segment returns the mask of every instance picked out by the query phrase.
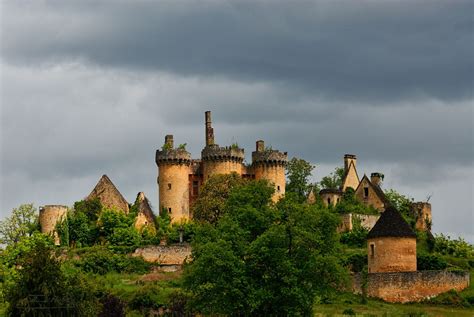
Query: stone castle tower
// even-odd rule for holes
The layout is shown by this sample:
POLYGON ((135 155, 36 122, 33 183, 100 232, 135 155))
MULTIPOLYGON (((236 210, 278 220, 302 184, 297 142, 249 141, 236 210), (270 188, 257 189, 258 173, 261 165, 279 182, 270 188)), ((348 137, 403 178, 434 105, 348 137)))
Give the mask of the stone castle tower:
POLYGON ((67 214, 68 208, 69 207, 61 205, 47 205, 39 208, 39 223, 41 228, 41 232, 45 234, 52 234, 53 236, 55 245, 59 245, 60 241, 59 236, 56 230, 56 225, 66 218, 67 214))
POLYGON ((173 223, 191 219, 190 208, 199 195, 203 183, 213 175, 236 173, 247 179, 266 179, 275 186, 275 193, 272 199, 276 202, 285 192, 285 168, 287 161, 287 153, 265 148, 263 140, 256 141, 256 150, 252 154, 252 166, 247 166, 243 163, 245 156, 244 150, 237 145, 221 147, 215 141, 211 118, 211 111, 206 111, 205 116, 205 146, 201 153, 201 159, 192 159, 190 153, 183 147, 174 148, 173 135, 167 135, 162 149, 156 151, 156 163, 158 167, 158 180, 160 212, 165 209, 170 215, 173 223))

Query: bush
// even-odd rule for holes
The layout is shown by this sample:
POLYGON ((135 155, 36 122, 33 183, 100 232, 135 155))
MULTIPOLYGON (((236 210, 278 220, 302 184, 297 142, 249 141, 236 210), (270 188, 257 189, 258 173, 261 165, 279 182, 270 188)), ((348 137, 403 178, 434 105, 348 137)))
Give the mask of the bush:
POLYGON ((343 315, 354 316, 356 315, 355 311, 351 308, 347 308, 349 309, 345 309, 343 312, 343 315))
POLYGON ((99 314, 98 317, 124 317, 126 316, 125 311, 126 304, 119 298, 111 294, 107 294, 107 295, 103 297, 101 301, 102 307, 102 309, 99 314))
POLYGON ((367 254, 365 253, 356 253, 349 255, 349 257, 344 261, 344 265, 349 267, 352 272, 362 272, 364 268, 368 265, 368 261, 367 254))
POLYGON ((417 256, 417 270, 443 270, 447 268, 447 262, 441 257, 437 255, 431 254, 420 254, 418 255, 417 256))
POLYGON ((427 300, 428 303, 452 306, 469 306, 469 302, 458 293, 458 292, 454 290, 450 290, 450 291, 439 295, 431 299, 427 300))
POLYGON ((108 250, 95 248, 88 252, 84 253, 81 257, 81 259, 74 262, 75 266, 86 272, 101 274, 105 274, 109 272, 115 272, 119 273, 123 272, 128 273, 144 273, 148 272, 151 266, 149 263, 145 262, 143 258, 139 257, 132 257, 121 254, 115 254, 108 250))
POLYGON ((449 236, 445 236, 442 234, 434 236, 435 241, 434 250, 442 254, 448 255, 452 255, 456 257, 466 258, 470 258, 474 257, 474 247, 461 238, 456 239, 452 240, 449 236))
POLYGON ((160 307, 160 298, 158 290, 155 285, 147 285, 140 288, 133 296, 129 303, 129 307, 135 310, 139 310, 143 313, 151 309, 158 308, 160 307))
POLYGON ((115 228, 115 229, 111 236, 109 236, 109 242, 111 245, 118 246, 122 246, 137 247, 140 245, 141 241, 141 236, 139 232, 133 227, 127 227, 125 228, 115 228))
POLYGON ((179 224, 174 224, 169 227, 168 237, 167 241, 169 242, 167 243, 176 243, 180 242, 180 230, 183 230, 183 241, 186 242, 191 242, 196 230, 196 226, 198 226, 193 222, 185 222, 187 223, 179 224))

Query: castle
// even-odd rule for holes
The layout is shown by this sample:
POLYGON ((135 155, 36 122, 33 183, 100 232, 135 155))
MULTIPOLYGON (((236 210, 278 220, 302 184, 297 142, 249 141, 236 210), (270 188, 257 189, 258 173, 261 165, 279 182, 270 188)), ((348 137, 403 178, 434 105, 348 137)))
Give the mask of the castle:
POLYGON ((275 192, 272 198, 275 202, 285 194, 285 167, 287 163, 287 152, 282 152, 265 147, 263 140, 256 141, 256 149, 252 154, 252 164, 246 166, 243 162, 245 157, 244 150, 236 144, 230 146, 222 147, 215 143, 211 119, 211 111, 206 111, 205 116, 205 146, 201 153, 201 159, 192 159, 190 153, 182 146, 174 147, 173 135, 167 135, 162 150, 157 150, 155 160, 158 167, 158 187, 160 212, 164 211, 168 212, 173 223, 192 219, 191 206, 199 195, 203 183, 213 175, 236 173, 247 179, 265 179, 275 186, 275 192))

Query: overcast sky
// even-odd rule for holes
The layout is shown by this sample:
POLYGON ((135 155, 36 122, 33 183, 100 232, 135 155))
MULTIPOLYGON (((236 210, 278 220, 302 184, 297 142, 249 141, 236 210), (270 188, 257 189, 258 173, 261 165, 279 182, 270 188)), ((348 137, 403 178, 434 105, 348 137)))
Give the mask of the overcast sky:
POLYGON ((473 128, 474 46, 473 1, 110 1, 1 1, 1 69, 0 218, 7 216, 13 207, 23 203, 70 205, 88 195, 102 174, 108 175, 128 201, 133 201, 138 191, 144 191, 156 208, 158 203, 154 155, 167 134, 174 134, 176 143, 185 143, 197 159, 204 144, 204 110, 212 110, 216 142, 223 146, 235 142, 245 148, 248 161, 258 139, 264 139, 269 145, 316 164, 315 181, 343 164, 343 154, 357 154, 359 175, 378 171, 385 174, 384 189, 393 188, 419 201, 431 195, 434 230, 474 241, 473 197, 474 167, 473 128))

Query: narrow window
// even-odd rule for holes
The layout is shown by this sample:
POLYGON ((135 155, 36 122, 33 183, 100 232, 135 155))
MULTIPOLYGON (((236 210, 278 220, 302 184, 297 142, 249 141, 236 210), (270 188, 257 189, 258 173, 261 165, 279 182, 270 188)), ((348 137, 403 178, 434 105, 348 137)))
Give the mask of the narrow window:
POLYGON ((364 190, 364 197, 367 198, 369 194, 369 191, 368 187, 365 187, 364 190))
POLYGON ((336 202, 339 203, 340 199, 338 197, 336 202))
POLYGON ((375 253, 375 248, 374 244, 370 244, 370 256, 373 257, 374 257, 375 253))
POLYGON ((171 183, 168 183, 168 190, 171 190, 172 186, 171 183))
POLYGON ((171 213, 171 207, 169 207, 168 210, 169 213, 171 213))
POLYGON ((193 196, 197 196, 198 194, 198 181, 193 181, 192 189, 193 191, 193 196))
POLYGON ((330 205, 331 201, 329 197, 327 200, 328 205, 330 205))
POLYGON ((146 221, 145 220, 144 225, 147 225, 149 223, 146 221))
POLYGON ((280 186, 278 184, 277 188, 277 192, 280 192, 280 186))

